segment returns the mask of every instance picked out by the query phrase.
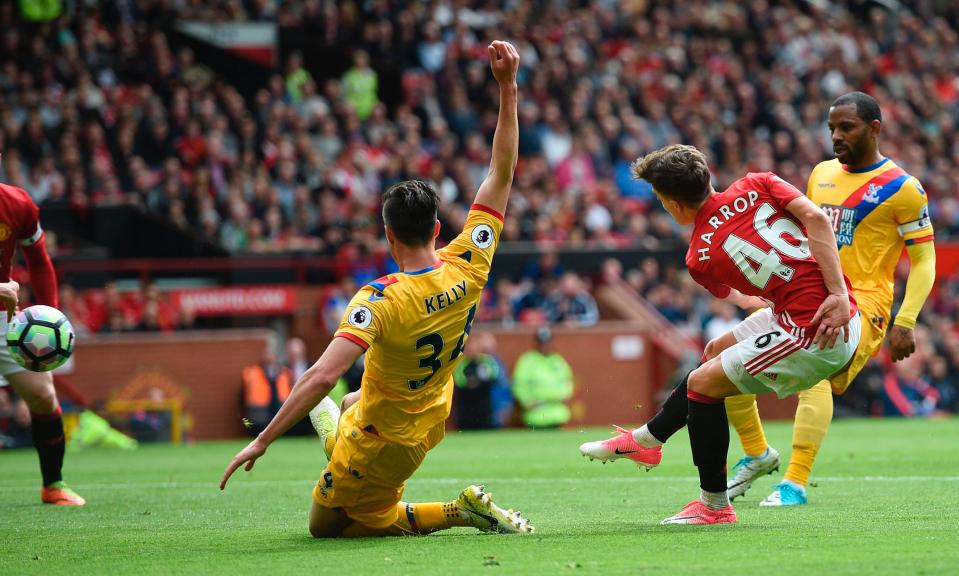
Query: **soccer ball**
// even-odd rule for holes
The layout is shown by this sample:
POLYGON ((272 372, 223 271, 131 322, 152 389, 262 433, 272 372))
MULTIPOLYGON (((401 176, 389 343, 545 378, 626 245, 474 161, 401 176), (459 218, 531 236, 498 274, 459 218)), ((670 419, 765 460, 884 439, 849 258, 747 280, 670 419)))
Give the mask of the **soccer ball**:
POLYGON ((55 308, 42 305, 35 305, 20 311, 9 324, 6 340, 11 355, 16 362, 28 370, 42 372, 54 370, 66 362, 73 353, 75 334, 72 326, 64 314, 55 308))

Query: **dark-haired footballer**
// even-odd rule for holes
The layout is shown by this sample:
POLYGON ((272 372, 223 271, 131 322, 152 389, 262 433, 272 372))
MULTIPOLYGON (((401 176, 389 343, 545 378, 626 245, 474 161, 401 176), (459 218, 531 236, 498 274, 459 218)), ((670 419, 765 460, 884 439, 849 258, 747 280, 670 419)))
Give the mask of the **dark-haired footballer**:
POLYGON ((718 298, 746 306, 770 304, 706 346, 703 364, 690 373, 650 422, 633 431, 622 430, 612 439, 585 443, 580 448, 582 454, 605 461, 625 457, 648 469, 660 464, 662 443, 687 424, 694 462, 699 470, 701 497, 685 506, 679 513, 663 520, 663 524, 718 524, 738 521, 727 495, 726 468, 729 434, 724 398, 738 395, 774 392, 782 398, 807 389, 845 369, 854 356, 861 335, 856 302, 840 267, 835 235, 828 217, 798 190, 772 173, 749 173, 721 193, 713 190, 705 155, 691 146, 671 145, 637 160, 632 167, 634 176, 649 181, 663 205, 680 225, 694 224, 686 261, 691 277, 718 298))
POLYGON ((324 443, 329 462, 314 490, 309 529, 314 538, 424 534, 456 526, 472 526, 484 531, 527 534, 533 528, 520 513, 498 508, 481 486, 469 486, 453 502, 402 503, 404 484, 444 436, 445 422, 451 411, 454 368, 461 357, 500 236, 517 158, 518 139, 517 90, 518 51, 507 42, 495 41, 488 48, 491 69, 500 87, 500 107, 489 174, 479 189, 463 230, 445 249, 434 250, 440 226, 437 217, 438 197, 433 188, 421 181, 403 181, 391 187, 383 197, 383 214, 390 251, 402 271, 383 277, 360 289, 348 306, 335 337, 320 359, 300 378, 286 402, 266 429, 233 459, 225 472, 220 489, 241 464, 249 471, 271 442, 309 413, 324 443), (344 400, 343 414, 327 395, 340 376, 365 352, 365 368, 360 394, 344 400))
MULTIPOLYGON (((792 452, 784 478, 759 505, 764 506, 794 506, 807 504, 806 486, 817 454, 827 433, 833 414, 833 393, 842 394, 870 358, 879 352, 888 326, 892 360, 896 363, 915 351, 914 327, 920 311, 934 284, 936 258, 927 196, 918 180, 879 152, 878 141, 883 121, 878 101, 863 92, 851 92, 838 97, 828 110, 828 124, 836 158, 818 164, 809 177, 806 196, 826 213, 836 234, 843 271, 850 279, 861 314, 862 341, 849 369, 800 393, 793 431, 792 452), (890 328, 895 270, 904 246, 911 264, 903 302, 890 328)), ((755 479, 779 467, 779 453, 767 443, 753 395, 745 395, 727 399, 726 404, 729 419, 739 435, 745 454, 736 467, 736 476, 727 483, 730 499, 743 495, 755 479)))

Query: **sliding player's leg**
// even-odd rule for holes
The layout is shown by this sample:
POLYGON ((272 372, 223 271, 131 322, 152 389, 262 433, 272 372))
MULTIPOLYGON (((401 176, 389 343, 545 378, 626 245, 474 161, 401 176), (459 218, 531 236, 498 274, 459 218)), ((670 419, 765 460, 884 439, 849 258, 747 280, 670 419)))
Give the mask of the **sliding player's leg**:
POLYGON ((367 536, 407 534, 425 534, 456 526, 472 526, 485 531, 510 532, 530 532, 529 523, 517 513, 497 507, 482 487, 470 486, 451 502, 415 503, 400 502, 405 482, 423 462, 427 453, 441 441, 445 433, 443 423, 434 426, 417 446, 404 446, 382 439, 372 426, 360 427, 355 420, 356 410, 350 407, 339 419, 339 432, 330 461, 313 491, 314 511, 311 515, 311 533, 318 537, 345 536, 367 536))
POLYGON ((331 510, 314 503, 311 513, 311 533, 315 537, 368 537, 410 535, 423 535, 455 527, 473 527, 485 532, 512 533, 532 533, 533 528, 521 513, 502 509, 493 502, 492 495, 486 492, 482 486, 470 486, 461 493, 457 499, 447 502, 415 503, 400 502, 396 504, 396 520, 386 527, 374 526, 351 520, 340 510, 331 510))
POLYGON ((19 370, 4 375, 14 389, 25 401, 30 411, 33 442, 39 457, 43 486, 41 492, 41 501, 48 504, 74 506, 82 506, 87 502, 63 482, 62 472, 65 450, 65 439, 61 409, 54 388, 52 374, 48 372, 42 373, 19 370))
POLYGON ((341 509, 332 509, 313 502, 310 514, 310 534, 316 538, 348 537, 346 538, 392 536, 424 534, 456 526, 469 526, 469 517, 460 514, 454 501, 449 503, 434 503, 412 504, 398 501, 393 512, 395 519, 391 524, 382 525, 378 522, 374 525, 354 520, 341 509))
POLYGON ((340 408, 328 395, 322 399, 309 413, 310 420, 321 441, 327 460, 331 458, 334 449, 337 436, 337 429, 341 413, 340 408))

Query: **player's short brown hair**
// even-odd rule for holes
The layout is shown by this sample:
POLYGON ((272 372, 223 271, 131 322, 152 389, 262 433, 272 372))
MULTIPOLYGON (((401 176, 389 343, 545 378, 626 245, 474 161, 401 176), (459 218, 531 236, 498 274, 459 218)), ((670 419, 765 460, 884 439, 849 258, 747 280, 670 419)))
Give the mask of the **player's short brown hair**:
POLYGON ((711 178, 705 155, 693 146, 676 144, 664 147, 634 161, 631 166, 634 179, 643 179, 650 183, 656 192, 669 198, 690 206, 698 206, 709 195, 711 178))
POLYGON ((428 243, 434 235, 439 199, 431 185, 426 182, 418 180, 405 180, 392 185, 383 196, 382 213, 384 223, 391 228, 392 232, 401 243, 411 246, 422 246, 428 243))

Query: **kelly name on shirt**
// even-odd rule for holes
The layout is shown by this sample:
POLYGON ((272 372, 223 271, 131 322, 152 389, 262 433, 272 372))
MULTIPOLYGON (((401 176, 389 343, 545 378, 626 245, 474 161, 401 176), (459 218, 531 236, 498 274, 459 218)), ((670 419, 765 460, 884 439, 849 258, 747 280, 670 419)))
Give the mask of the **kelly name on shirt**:
POLYGON ((428 315, 446 308, 465 297, 467 293, 467 282, 464 280, 454 285, 443 292, 423 299, 427 315, 428 315))

